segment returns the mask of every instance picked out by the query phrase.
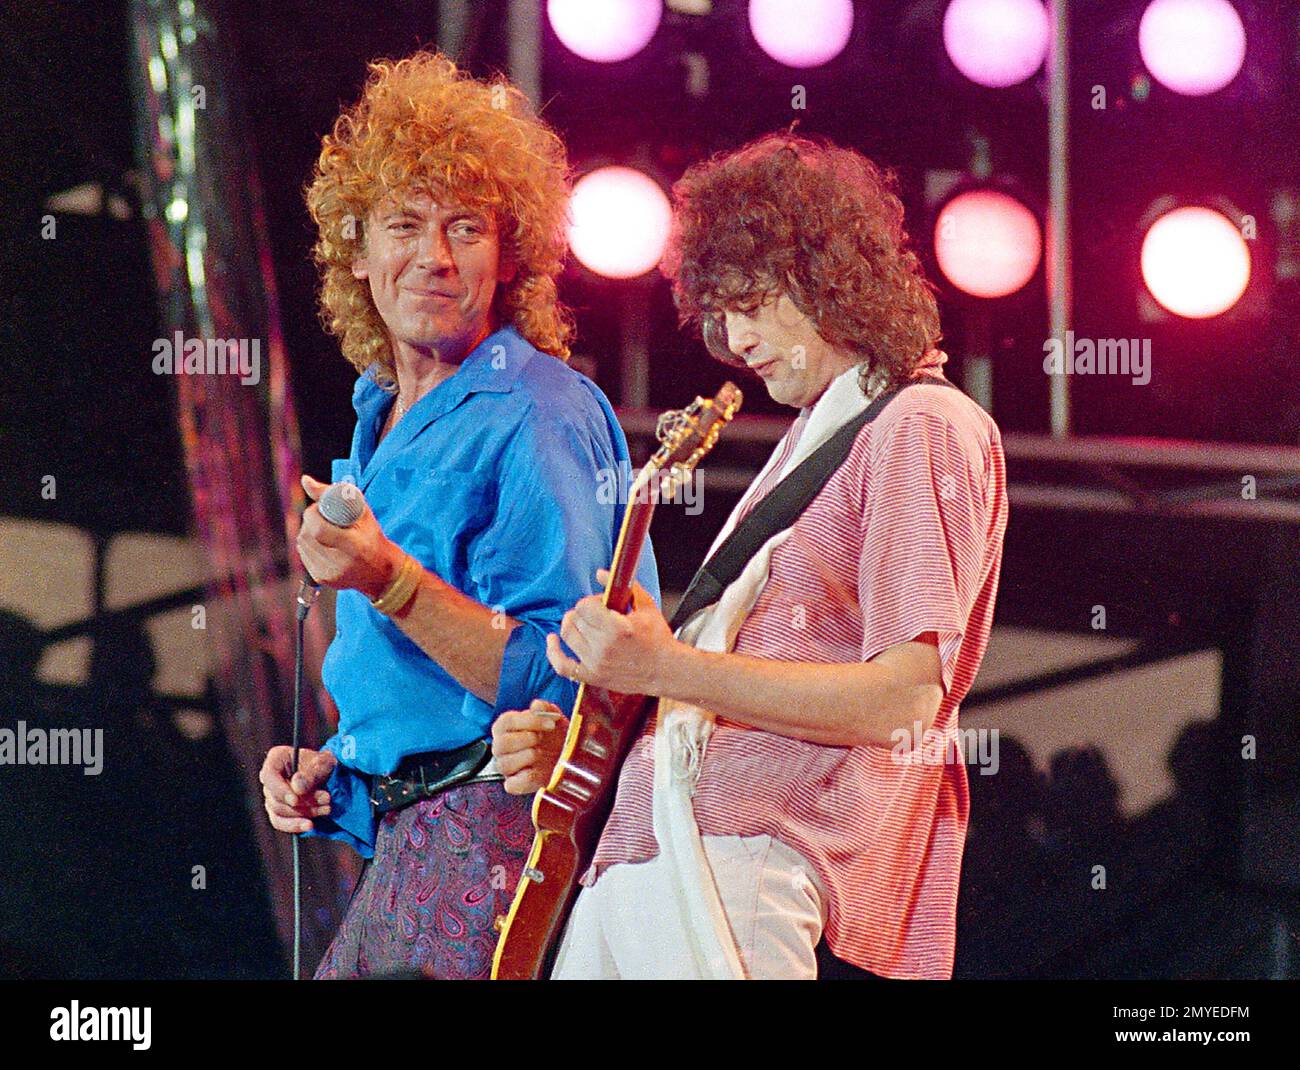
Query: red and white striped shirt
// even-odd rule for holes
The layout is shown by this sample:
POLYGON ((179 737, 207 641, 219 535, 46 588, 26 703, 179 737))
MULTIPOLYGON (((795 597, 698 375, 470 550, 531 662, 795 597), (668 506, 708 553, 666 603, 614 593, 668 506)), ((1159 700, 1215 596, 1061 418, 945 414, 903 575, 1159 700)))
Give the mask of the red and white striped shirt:
MULTIPOLYGON (((922 386, 904 391, 858 434, 849 456, 796 522, 791 536, 772 553, 768 582, 737 636, 734 652, 768 659, 832 663, 864 661, 930 631, 937 634, 945 694, 924 751, 948 756, 943 762, 908 761, 890 745, 824 746, 760 730, 719 717, 705 752, 692 807, 702 836, 769 835, 801 853, 814 868, 827 897, 825 940, 835 956, 891 978, 948 978, 953 968, 958 877, 970 809, 966 769, 938 739, 956 740, 959 704, 973 683, 990 635, 1008 508, 999 428, 980 407, 959 391, 922 386)), ((659 853, 653 830, 653 718, 622 768, 613 810, 583 884, 593 884, 610 865, 647 861, 659 853)), ((806 409, 776 449, 788 453, 807 420, 806 409)), ((747 495, 749 509, 771 485, 747 495)))

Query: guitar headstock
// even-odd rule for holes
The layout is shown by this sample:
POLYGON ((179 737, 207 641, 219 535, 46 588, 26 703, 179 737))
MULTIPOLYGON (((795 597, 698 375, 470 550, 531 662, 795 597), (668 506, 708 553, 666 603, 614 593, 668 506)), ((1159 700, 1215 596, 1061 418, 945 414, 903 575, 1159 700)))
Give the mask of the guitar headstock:
POLYGON ((624 613, 631 601, 631 583, 656 503, 665 498, 673 498, 699 462, 713 447, 724 426, 732 419, 742 404, 742 393, 732 382, 726 382, 713 399, 698 398, 684 410, 666 412, 659 419, 655 434, 661 445, 638 473, 628 493, 628 503, 610 571, 611 577, 605 592, 605 606, 624 613))
POLYGON ((670 473, 676 483, 686 479, 699 462, 714 446, 723 428, 738 412, 743 402, 743 393, 729 380, 719 390, 713 399, 698 397, 686 409, 667 412, 660 417, 655 435, 661 444, 649 462, 657 470, 670 473))

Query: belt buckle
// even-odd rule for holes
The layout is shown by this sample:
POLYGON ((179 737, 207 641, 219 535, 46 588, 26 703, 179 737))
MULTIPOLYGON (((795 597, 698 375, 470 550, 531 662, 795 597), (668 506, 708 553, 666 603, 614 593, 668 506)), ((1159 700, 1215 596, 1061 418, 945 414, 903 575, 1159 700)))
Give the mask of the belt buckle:
POLYGON ((375 791, 369 798, 377 813, 383 813, 394 808, 399 803, 400 797, 406 794, 405 790, 401 787, 404 783, 400 778, 388 774, 375 777, 375 791))

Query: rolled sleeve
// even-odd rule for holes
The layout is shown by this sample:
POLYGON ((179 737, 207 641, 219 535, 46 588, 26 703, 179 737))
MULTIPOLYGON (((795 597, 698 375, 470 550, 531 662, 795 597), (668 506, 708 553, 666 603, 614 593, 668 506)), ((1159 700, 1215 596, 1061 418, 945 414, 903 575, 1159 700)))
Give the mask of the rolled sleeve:
POLYGON ((601 590, 595 571, 608 566, 612 557, 619 503, 605 500, 600 488, 609 486, 608 471, 620 471, 616 451, 603 422, 574 422, 572 416, 549 416, 533 410, 513 438, 501 472, 496 513, 470 566, 476 599, 519 622, 506 641, 493 714, 526 707, 533 698, 545 698, 570 713, 578 690, 576 683, 557 676, 546 659, 546 634, 558 631, 563 615, 580 599, 601 590))
POLYGON ((890 647, 912 641, 927 631, 937 633, 944 694, 950 690, 969 615, 980 588, 985 567, 985 500, 982 452, 943 415, 921 411, 902 414, 880 444, 871 477, 863 522, 858 591, 863 620, 862 660, 869 660, 890 647))
POLYGON ((579 685, 555 674, 546 655, 546 636, 550 630, 558 630, 558 624, 553 628, 544 628, 533 622, 525 621, 512 630, 503 654, 494 716, 508 710, 526 708, 533 699, 540 698, 554 703, 567 713, 571 711, 579 685))

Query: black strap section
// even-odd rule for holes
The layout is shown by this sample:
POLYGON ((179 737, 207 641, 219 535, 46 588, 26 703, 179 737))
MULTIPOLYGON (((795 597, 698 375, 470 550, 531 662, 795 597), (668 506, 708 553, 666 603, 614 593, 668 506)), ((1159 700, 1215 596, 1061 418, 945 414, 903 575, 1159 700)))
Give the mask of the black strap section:
POLYGON ((928 384, 960 389, 947 380, 923 374, 882 394, 861 413, 845 424, 773 488, 731 533, 693 577, 670 623, 674 632, 698 611, 716 602, 768 540, 794 523, 847 458, 859 431, 878 416, 893 398, 909 387, 928 384))

